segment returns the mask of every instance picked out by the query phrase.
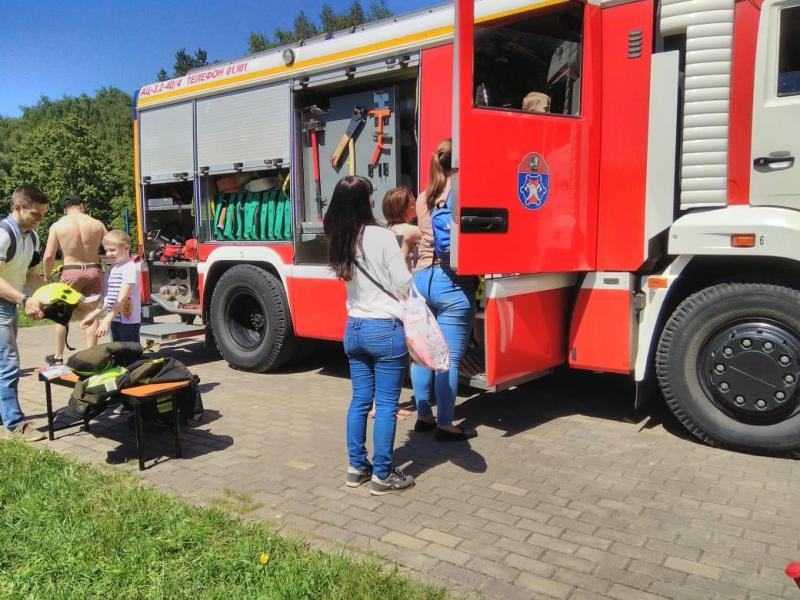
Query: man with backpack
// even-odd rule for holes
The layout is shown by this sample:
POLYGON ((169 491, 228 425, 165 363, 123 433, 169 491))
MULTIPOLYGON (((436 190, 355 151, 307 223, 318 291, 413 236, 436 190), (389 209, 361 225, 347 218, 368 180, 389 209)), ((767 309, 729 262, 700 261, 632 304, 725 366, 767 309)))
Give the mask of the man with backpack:
POLYGON ((34 267, 40 262, 39 241, 35 229, 43 221, 49 205, 49 198, 37 188, 30 186, 19 186, 12 194, 12 213, 0 223, 0 418, 4 427, 14 436, 30 441, 44 440, 45 435, 35 429, 31 422, 25 420, 18 402, 19 354, 17 343, 18 319, 17 310, 20 306, 30 318, 40 320, 44 317, 40 302, 27 294, 26 289, 31 290, 44 282, 34 267))

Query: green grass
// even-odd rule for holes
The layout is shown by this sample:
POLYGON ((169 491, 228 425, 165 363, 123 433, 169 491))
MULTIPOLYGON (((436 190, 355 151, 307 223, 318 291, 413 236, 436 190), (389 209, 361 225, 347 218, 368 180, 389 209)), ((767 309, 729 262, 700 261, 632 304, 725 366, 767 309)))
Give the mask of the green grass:
POLYGON ((253 500, 250 496, 236 492, 225 487, 222 491, 222 496, 211 500, 211 505, 229 513, 234 513, 238 515, 243 516, 262 508, 264 504, 253 500))
POLYGON ((22 307, 18 307, 17 310, 19 318, 18 324, 20 328, 22 328, 53 324, 53 322, 48 319, 36 320, 29 318, 22 307))
MULTIPOLYGON (((81 465, 68 458, 18 442, 0 441, 0 463, 4 473, 0 480, 0 598, 29 599, 95 598, 134 599, 301 599, 445 599, 445 592, 404 578, 378 558, 359 560, 314 550, 301 541, 284 538, 262 523, 246 523, 218 509, 201 509, 144 486, 129 473, 81 465), (265 565, 260 562, 261 554, 270 556, 265 565)), ((251 507, 251 499, 227 491, 225 498, 251 507)))

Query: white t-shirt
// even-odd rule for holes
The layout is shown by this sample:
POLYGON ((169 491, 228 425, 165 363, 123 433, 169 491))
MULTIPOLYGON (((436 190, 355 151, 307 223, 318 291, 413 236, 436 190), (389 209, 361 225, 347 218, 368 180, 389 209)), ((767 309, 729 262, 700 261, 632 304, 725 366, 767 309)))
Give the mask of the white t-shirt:
POLYGON ((23 292, 25 285, 29 268, 34 252, 39 251, 39 240, 37 235, 23 234, 15 220, 10 216, 5 219, 10 224, 16 240, 16 252, 10 261, 6 261, 7 253, 10 247, 11 240, 5 229, 0 228, 0 260, 5 264, 0 276, 18 291, 23 292))
POLYGON ((137 324, 141 322, 140 272, 139 264, 129 259, 126 263, 112 265, 107 278, 106 283, 105 306, 110 309, 117 302, 122 284, 133 284, 129 296, 113 321, 125 324, 137 324))
MULTIPOLYGON (((365 270, 388 291, 398 298, 406 297, 411 286, 412 278, 402 255, 402 251, 393 232, 381 226, 365 226, 362 241, 363 255, 360 247, 356 252, 356 259, 365 270)), ((401 318, 401 312, 399 301, 393 299, 380 289, 358 269, 354 267, 354 277, 346 283, 347 295, 347 310, 350 317, 373 319, 401 318)))

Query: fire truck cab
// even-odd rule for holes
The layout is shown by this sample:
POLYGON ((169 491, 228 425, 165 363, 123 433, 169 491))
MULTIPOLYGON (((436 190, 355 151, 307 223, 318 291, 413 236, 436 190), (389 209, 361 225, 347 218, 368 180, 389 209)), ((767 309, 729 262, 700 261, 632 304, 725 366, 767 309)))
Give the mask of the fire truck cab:
POLYGON ((669 406, 687 428, 708 443, 757 452, 791 454, 800 450, 800 167, 800 0, 457 0, 455 2, 195 71, 181 78, 142 87, 135 101, 135 144, 141 242, 146 261, 144 294, 148 309, 199 317, 224 358, 236 368, 269 372, 289 360, 305 338, 341 340, 345 322, 344 287, 326 267, 322 217, 337 179, 355 173, 372 179, 378 220, 383 193, 398 185, 424 190, 430 157, 441 138, 454 139, 454 234, 451 267, 460 274, 481 276, 485 284, 476 321, 474 349, 460 367, 476 387, 502 390, 561 366, 627 375, 641 388, 656 380, 669 406))

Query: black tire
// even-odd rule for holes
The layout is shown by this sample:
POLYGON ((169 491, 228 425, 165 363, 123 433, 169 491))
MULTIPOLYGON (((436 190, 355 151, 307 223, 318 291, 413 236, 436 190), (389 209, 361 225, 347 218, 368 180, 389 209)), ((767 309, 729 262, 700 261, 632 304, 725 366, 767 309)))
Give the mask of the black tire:
POLYGON ((181 323, 186 325, 190 325, 194 324, 195 319, 196 315, 186 314, 181 314, 180 317, 181 323))
POLYGON ((233 368, 249 371, 262 372, 278 369, 290 359, 296 345, 287 297, 280 280, 270 273, 254 265, 236 265, 227 270, 218 281, 212 294, 210 313, 210 320, 214 340, 221 355, 233 368))
POLYGON ((669 406, 678 419, 689 431, 708 444, 762 454, 798 455, 800 448, 800 392, 797 387, 800 370, 800 291, 775 285, 759 284, 725 283, 706 288, 688 297, 676 308, 663 329, 656 354, 656 371, 659 384, 669 406))

